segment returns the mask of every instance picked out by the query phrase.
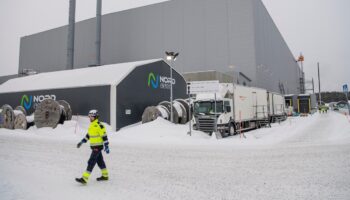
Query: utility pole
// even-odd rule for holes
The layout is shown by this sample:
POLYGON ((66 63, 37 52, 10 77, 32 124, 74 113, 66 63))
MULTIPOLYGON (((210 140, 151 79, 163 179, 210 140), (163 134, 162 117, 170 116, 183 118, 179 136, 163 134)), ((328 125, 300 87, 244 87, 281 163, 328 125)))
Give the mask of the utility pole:
POLYGON ((319 62, 317 63, 318 71, 318 76, 319 90, 319 105, 321 105, 321 90, 320 77, 320 73, 319 62))
POLYGON ((348 95, 349 91, 348 89, 348 85, 346 84, 344 85, 343 86, 343 92, 345 93, 346 99, 347 102, 345 103, 347 103, 349 115, 350 115, 350 107, 348 95))

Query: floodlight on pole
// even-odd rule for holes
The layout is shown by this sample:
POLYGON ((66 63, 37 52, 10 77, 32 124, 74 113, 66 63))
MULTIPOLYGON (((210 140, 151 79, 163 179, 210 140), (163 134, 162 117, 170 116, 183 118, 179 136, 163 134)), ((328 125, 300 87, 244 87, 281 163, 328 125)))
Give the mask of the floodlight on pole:
POLYGON ((166 58, 169 62, 170 60, 170 77, 171 81, 170 86, 170 102, 171 108, 170 117, 170 121, 173 122, 173 79, 172 75, 173 63, 176 59, 179 54, 180 53, 170 52, 166 51, 165 54, 166 54, 166 58))
POLYGON ((175 61, 177 57, 179 54, 180 53, 171 52, 167 52, 166 50, 165 55, 166 53, 166 59, 169 61, 175 61))

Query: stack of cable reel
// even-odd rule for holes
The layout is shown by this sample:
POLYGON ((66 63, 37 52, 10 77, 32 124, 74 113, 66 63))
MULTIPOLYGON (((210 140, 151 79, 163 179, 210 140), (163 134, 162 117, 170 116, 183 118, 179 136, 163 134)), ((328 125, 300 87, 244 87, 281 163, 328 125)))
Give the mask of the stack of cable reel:
POLYGON ((170 120, 171 118, 171 108, 172 106, 173 112, 173 122, 176 124, 186 124, 190 118, 189 113, 190 115, 190 106, 188 102, 186 100, 182 99, 177 99, 173 101, 173 105, 171 106, 171 103, 168 101, 163 101, 158 104, 160 105, 155 106, 151 106, 147 107, 143 113, 142 118, 142 123, 146 123, 154 120, 160 117, 165 118, 163 119, 170 120))
POLYGON ((38 128, 47 127, 56 128, 58 124, 63 124, 65 120, 71 120, 72 116, 72 111, 70 106, 69 103, 63 100, 57 101, 50 99, 46 99, 39 104, 38 104, 35 110, 34 115, 34 123, 38 128))

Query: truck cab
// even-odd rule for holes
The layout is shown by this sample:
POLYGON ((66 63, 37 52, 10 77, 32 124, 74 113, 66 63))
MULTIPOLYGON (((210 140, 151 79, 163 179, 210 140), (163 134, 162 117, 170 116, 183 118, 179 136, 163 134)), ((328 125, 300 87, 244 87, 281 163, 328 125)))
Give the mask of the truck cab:
MULTIPOLYGON (((210 99, 206 99, 196 100, 194 103, 194 122, 193 128, 196 130, 200 130, 209 134, 215 132, 216 124, 217 122, 217 129, 221 134, 225 134, 230 127, 230 123, 234 124, 233 123, 233 103, 232 99, 224 98, 216 100, 210 99), (214 108, 216 104, 216 109, 214 108)), ((231 134, 234 134, 234 127, 232 126, 231 134)))

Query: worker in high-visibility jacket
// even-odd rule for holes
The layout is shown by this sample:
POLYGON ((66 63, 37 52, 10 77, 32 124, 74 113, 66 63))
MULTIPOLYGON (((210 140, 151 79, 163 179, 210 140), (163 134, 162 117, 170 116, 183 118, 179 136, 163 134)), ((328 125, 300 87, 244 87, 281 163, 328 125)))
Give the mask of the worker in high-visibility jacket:
POLYGON ((82 144, 87 142, 89 140, 92 151, 91 155, 88 161, 88 165, 86 170, 83 174, 81 178, 76 178, 76 182, 77 181, 83 184, 87 183, 91 174, 96 163, 101 170, 102 176, 97 178, 97 181, 108 181, 108 171, 105 164, 102 153, 103 148, 108 155, 109 153, 109 144, 107 136, 105 126, 100 123, 98 119, 99 115, 97 110, 90 110, 88 116, 91 123, 88 129, 88 132, 84 138, 77 144, 77 148, 80 148, 82 144))

